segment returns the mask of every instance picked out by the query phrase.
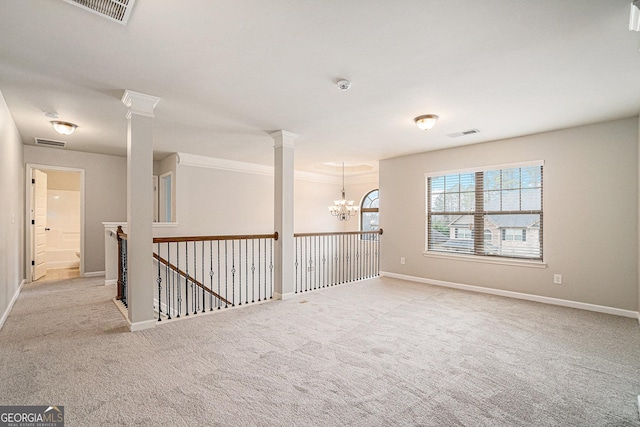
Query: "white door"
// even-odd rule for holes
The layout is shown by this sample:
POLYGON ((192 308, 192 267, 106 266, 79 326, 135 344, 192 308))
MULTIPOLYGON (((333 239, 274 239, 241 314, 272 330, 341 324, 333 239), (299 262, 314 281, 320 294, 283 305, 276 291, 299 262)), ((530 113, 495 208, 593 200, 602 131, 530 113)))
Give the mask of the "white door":
POLYGON ((32 178, 35 180, 33 185, 34 203, 33 225, 32 227, 34 238, 34 252, 33 256, 34 264, 32 281, 34 281, 40 278, 46 274, 47 267, 46 260, 46 247, 47 201, 47 174, 34 168, 32 178))

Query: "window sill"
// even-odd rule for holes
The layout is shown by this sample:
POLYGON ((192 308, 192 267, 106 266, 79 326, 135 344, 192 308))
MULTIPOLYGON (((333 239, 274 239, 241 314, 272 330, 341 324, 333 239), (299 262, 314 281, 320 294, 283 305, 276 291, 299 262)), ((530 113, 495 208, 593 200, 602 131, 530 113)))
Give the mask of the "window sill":
POLYGON ((542 261, 534 261, 514 259, 504 258, 476 256, 472 255, 441 253, 425 251, 427 252, 423 252, 423 256, 431 258, 445 259, 480 263, 487 264, 505 265, 532 268, 547 268, 547 264, 542 261))

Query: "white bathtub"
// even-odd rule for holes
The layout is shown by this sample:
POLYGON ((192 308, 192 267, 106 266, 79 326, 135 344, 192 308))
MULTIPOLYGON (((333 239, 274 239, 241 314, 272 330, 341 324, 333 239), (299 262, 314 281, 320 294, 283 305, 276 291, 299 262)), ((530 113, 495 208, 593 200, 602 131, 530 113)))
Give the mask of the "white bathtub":
POLYGON ((47 269, 68 268, 76 268, 80 266, 80 261, 76 253, 77 251, 74 249, 48 249, 46 252, 46 259, 47 269))

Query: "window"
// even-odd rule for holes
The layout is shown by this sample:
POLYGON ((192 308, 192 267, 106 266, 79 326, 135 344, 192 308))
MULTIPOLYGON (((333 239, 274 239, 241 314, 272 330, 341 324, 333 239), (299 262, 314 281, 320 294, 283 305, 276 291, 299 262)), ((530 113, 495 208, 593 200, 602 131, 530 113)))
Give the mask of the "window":
POLYGON ((492 256, 536 260, 542 260, 543 250, 541 234, 543 220, 542 199, 543 166, 542 162, 481 169, 471 171, 431 174, 426 174, 427 202, 426 249, 431 252, 457 253, 480 256, 492 256), (475 233, 474 229, 483 231, 475 233))
POLYGON ((455 238, 460 239, 472 239, 472 230, 469 228, 455 228, 455 238))
MULTIPOLYGON (((360 209, 360 225, 361 231, 377 231, 379 228, 379 190, 375 189, 366 194, 362 201, 360 209)), ((362 239, 371 240, 378 237, 376 235, 365 235, 362 239)))
POLYGON ((526 241, 526 229, 517 229, 507 228, 502 230, 502 240, 509 241, 526 241))

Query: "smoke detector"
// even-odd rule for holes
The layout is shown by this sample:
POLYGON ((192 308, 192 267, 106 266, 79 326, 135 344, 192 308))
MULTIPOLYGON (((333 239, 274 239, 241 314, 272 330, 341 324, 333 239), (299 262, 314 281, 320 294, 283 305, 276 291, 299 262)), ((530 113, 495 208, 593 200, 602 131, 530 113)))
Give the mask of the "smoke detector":
POLYGON ((347 91, 351 86, 351 82, 348 80, 343 79, 337 82, 338 88, 342 91, 347 91))

